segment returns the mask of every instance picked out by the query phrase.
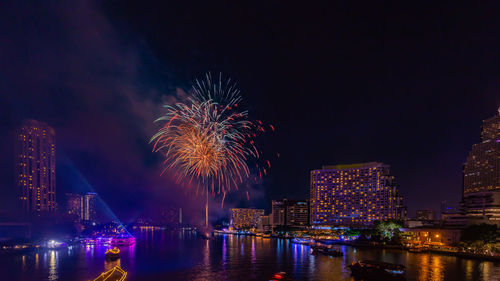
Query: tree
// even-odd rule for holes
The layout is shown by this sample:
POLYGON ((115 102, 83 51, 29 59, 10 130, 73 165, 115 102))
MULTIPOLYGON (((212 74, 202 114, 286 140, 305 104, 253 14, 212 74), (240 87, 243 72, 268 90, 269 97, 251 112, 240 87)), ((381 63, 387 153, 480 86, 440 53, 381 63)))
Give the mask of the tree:
POLYGON ((471 225, 466 228, 462 231, 461 240, 467 243, 472 243, 476 241, 481 241, 485 243, 493 243, 496 241, 498 233, 497 232, 497 225, 491 225, 483 223, 478 225, 471 225))
POLYGON ((399 221, 393 220, 389 220, 385 221, 377 221, 374 223, 375 229, 378 235, 384 239, 391 240, 398 234, 399 234, 399 230, 402 226, 402 225, 399 221))

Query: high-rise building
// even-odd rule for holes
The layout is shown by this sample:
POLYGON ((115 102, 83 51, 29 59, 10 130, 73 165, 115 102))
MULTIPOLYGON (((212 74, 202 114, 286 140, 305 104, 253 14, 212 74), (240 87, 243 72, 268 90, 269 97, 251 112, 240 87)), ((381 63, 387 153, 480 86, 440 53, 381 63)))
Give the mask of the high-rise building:
POLYGON ((435 216, 435 214, 434 210, 426 209, 422 209, 424 210, 417 210, 416 213, 416 218, 417 220, 430 221, 434 220, 435 216))
POLYGON ((261 227, 258 227, 262 229, 260 230, 267 231, 272 230, 272 215, 265 215, 261 217, 261 227))
POLYGON ((56 182, 55 171, 56 167, 55 150, 55 133, 53 129, 45 123, 33 120, 26 120, 16 134, 16 178, 17 184, 20 190, 20 198, 24 211, 31 214, 38 215, 42 213, 51 213, 56 211, 56 182))
POLYGON ((264 209, 237 208, 233 208, 230 210, 231 214, 231 220, 230 225, 235 228, 238 229, 251 228, 255 228, 259 227, 262 223, 262 217, 264 214, 264 209))
POLYGON ((371 224, 374 220, 404 219, 404 208, 402 204, 402 199, 394 179, 390 172, 390 166, 376 162, 345 165, 324 166, 319 170, 311 170, 310 193, 310 220, 312 225, 362 225, 371 224))
POLYGON ((272 214, 271 212, 272 220, 272 225, 275 226, 280 226, 285 225, 285 207, 284 200, 272 200, 272 214))
POLYGON ((297 200, 284 199, 280 200, 272 200, 272 206, 273 226, 309 226, 309 205, 308 200, 297 200))
POLYGON ((83 215, 82 220, 91 221, 95 221, 96 219, 96 207, 97 193, 89 192, 83 196, 83 215))
POLYGON ((67 213, 71 215, 77 215, 79 220, 88 221, 96 221, 96 207, 97 193, 89 192, 84 195, 69 193, 66 194, 67 200, 67 213))
POLYGON ((309 205, 308 200, 294 200, 286 199, 286 212, 285 225, 289 226, 293 226, 304 227, 309 225, 309 205))
POLYGON ((481 136, 481 142, 473 145, 471 150, 463 166, 463 189, 462 208, 470 223, 494 223, 500 225, 500 109, 499 107, 498 114, 483 121, 481 136))
POLYGON ((70 215, 75 215, 79 221, 82 218, 83 214, 82 212, 83 208, 83 196, 78 194, 70 193, 66 193, 67 203, 67 213, 70 215))

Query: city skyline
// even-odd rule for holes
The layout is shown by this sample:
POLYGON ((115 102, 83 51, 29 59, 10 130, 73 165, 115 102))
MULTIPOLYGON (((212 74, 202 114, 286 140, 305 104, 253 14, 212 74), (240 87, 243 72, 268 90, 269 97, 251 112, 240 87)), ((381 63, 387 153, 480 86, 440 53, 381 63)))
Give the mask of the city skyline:
MULTIPOLYGON (((233 29, 207 19, 207 15, 196 11, 192 22, 182 17, 194 11, 182 6, 166 9, 167 17, 152 15, 157 21, 142 22, 140 14, 127 12, 136 9, 132 3, 124 3, 116 8, 85 3, 77 11, 72 5, 61 5, 54 14, 54 6, 37 5, 40 25, 10 23, 8 14, 2 18, 6 34, 17 47, 3 50, 8 59, 2 78, 6 87, 0 98, 0 111, 3 115, 0 165, 0 208, 12 208, 16 195, 9 191, 15 186, 12 149, 15 131, 24 119, 33 118, 47 123, 58 132, 57 168, 58 191, 62 193, 95 191, 123 218, 134 218, 136 209, 147 213, 166 202, 176 207, 179 200, 199 211, 197 198, 185 195, 170 179, 160 177, 159 158, 152 153, 147 141, 156 128, 151 121, 161 115, 161 103, 183 98, 192 81, 208 71, 230 75, 238 83, 252 116, 276 126, 276 132, 262 145, 276 157, 268 174, 260 184, 250 187, 249 202, 244 194, 230 194, 224 203, 229 207, 254 205, 268 210, 270 200, 284 197, 302 199, 308 196, 309 170, 327 163, 355 163, 377 161, 390 164, 399 183, 411 215, 419 208, 431 208, 437 211, 442 200, 457 204, 461 199, 462 166, 472 145, 478 142, 478 126, 498 109, 497 58, 488 51, 495 28, 480 25, 472 19, 466 26, 476 26, 480 37, 436 15, 431 18, 453 36, 447 37, 433 25, 416 26, 416 21, 404 20, 397 26, 382 20, 382 28, 369 33, 364 32, 379 17, 396 20, 394 14, 385 11, 361 20, 360 25, 347 34, 340 28, 328 29, 312 16, 296 17, 303 29, 290 28, 279 21, 258 21, 257 26, 251 26, 240 16, 244 10, 226 14, 234 21, 233 29), (310 28, 331 36, 311 38, 305 30, 310 28), (422 28, 422 32, 403 36, 396 26, 412 30, 422 28), (205 30, 222 30, 204 44, 205 30), (275 36, 268 30, 282 30, 281 41, 274 41, 275 36), (55 36, 49 40, 28 40, 48 34, 55 36), (248 38, 256 38, 257 48, 249 48, 248 38), (177 44, 169 44, 169 38, 183 37, 177 44), (256 28, 269 32, 236 32, 256 28), (384 39, 398 44, 383 45, 384 39), (291 62, 290 57, 298 67, 287 67, 291 62), (431 199, 425 197, 430 191, 435 195, 431 199), (469 45, 471 38, 477 38, 478 42, 469 45), (385 53, 383 63, 376 58, 385 53), (118 193, 123 200, 112 200, 118 193), (68 32, 67 26, 79 27, 68 32), (75 14, 79 17, 64 17, 75 14)), ((26 19, 33 18, 32 11, 19 2, 8 9, 26 19)), ((334 17, 323 18, 324 22, 350 20, 341 13, 334 17)), ((249 7, 257 15, 266 17, 267 12, 249 7)), ((148 6, 137 8, 147 14, 148 6)), ((456 15, 448 15, 454 23, 456 15)), ((287 6, 294 14, 299 11, 287 6)), ((211 205, 221 205, 214 200, 211 205)))
POLYGON ((283 280, 376 280, 491 281, 500 275, 500 16, 500 2, 415 2, 392 3, 335 1, 317 3, 292 1, 212 2, 104 0, 32 1, 0 0, 0 276, 9 280, 283 280))
MULTIPOLYGON (((473 152, 477 154, 478 148, 475 147, 479 146, 483 150, 490 147, 495 149, 495 146, 498 146, 496 138, 498 138, 498 134, 497 125, 500 114, 500 107, 497 110, 499 114, 489 118, 486 118, 483 122, 481 133, 482 143, 473 145, 473 149, 471 153, 467 159, 471 159, 473 152)), ((45 123, 31 119, 27 119, 27 120, 23 122, 23 127, 21 127, 17 136, 18 142, 19 144, 19 138, 22 137, 21 133, 31 126, 38 126, 45 129, 53 136, 55 135, 55 131, 49 126, 45 123)), ((465 180, 463 182, 463 192, 464 196, 469 193, 473 193, 472 191, 468 192, 465 190, 467 190, 466 186, 468 182, 471 182, 471 180, 467 180, 466 174, 467 169, 472 169, 467 167, 467 162, 465 162, 464 167, 464 176, 465 180)), ((495 173, 497 173, 498 168, 496 164, 496 165, 493 173, 488 176, 487 175, 487 179, 494 182, 495 180, 495 173)), ((272 216, 273 205, 276 200, 272 200, 271 204, 265 204, 268 205, 263 207, 271 212, 268 213, 272 216)), ((82 219, 87 219, 91 217, 91 215, 87 213, 85 214, 82 213, 82 219)), ((436 209, 435 206, 430 208, 434 213, 436 209)), ((344 166, 355 165, 359 165, 357 164, 344 164, 344 166)), ((302 199, 295 198, 297 199, 287 199, 289 200, 293 200, 297 201, 302 199)), ((87 202, 88 206, 89 200, 86 199, 81 202, 87 202)), ((92 217, 95 218, 95 207, 93 213, 92 217)), ((496 157, 495 154, 490 153, 491 157, 496 157)), ((457 206, 463 201, 461 201, 453 205, 457 206)), ((476 170, 481 168, 479 167, 473 166, 476 170)), ((81 210, 90 210, 90 208, 85 208, 81 210)), ((91 192, 87 192, 87 194, 96 194, 91 192)), ((20 146, 16 143, 16 149, 20 146)), ((86 198, 84 194, 81 198, 86 198)), ((411 214, 407 217, 413 217, 411 214)), ((54 152, 53 158, 55 155, 55 147, 54 152)), ((56 173, 53 171, 53 176, 56 173)), ((417 215, 414 217, 416 218, 419 216, 417 215)), ((498 150, 492 150, 495 152, 498 150)), ((342 166, 341 164, 336 166, 342 166)), ((66 193, 67 195, 71 193, 66 193)), ((421 206, 416 206, 417 208, 421 206)), ((328 166, 324 166, 324 168, 328 166)), ((55 181, 53 184, 55 185, 55 181)), ((55 206, 53 210, 55 210, 55 206)), ((405 211, 406 214, 406 208, 405 211)), ((489 151, 492 149, 488 150, 489 151)), ((287 196, 282 196, 285 197, 287 196)), ((305 198, 308 199, 310 198, 305 198)))

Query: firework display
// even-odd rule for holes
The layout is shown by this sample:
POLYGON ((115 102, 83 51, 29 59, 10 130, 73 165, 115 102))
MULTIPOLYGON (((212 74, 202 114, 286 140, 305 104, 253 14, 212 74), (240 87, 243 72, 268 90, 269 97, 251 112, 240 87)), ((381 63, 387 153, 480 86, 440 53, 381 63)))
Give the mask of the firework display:
MULTIPOLYGON (((251 121, 246 110, 240 109, 241 96, 239 91, 230 80, 224 81, 221 76, 214 83, 209 73, 204 80, 196 80, 193 86, 193 94, 188 98, 186 103, 177 103, 173 105, 165 105, 166 113, 155 121, 164 123, 163 127, 150 139, 154 144, 153 151, 162 153, 165 157, 164 165, 165 169, 173 172, 178 182, 213 194, 218 193, 225 193, 236 188, 250 177, 254 168, 259 177, 266 173, 271 164, 266 160, 266 167, 257 164, 260 154, 255 144, 255 138, 258 133, 266 131, 260 121, 251 121), (248 167, 252 162, 252 170, 248 167)), ((270 125, 271 130, 275 129, 270 125)))

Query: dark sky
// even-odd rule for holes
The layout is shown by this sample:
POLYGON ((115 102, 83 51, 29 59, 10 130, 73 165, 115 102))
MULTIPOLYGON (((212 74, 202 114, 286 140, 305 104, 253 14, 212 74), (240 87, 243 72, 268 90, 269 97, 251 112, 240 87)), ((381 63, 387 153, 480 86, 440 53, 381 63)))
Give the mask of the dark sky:
POLYGON ((57 184, 59 201, 63 199, 62 192, 95 190, 118 215, 127 220, 149 213, 160 206, 183 206, 197 214, 201 210, 192 194, 183 192, 159 174, 159 157, 152 154, 148 139, 156 128, 151 122, 161 114, 161 104, 175 101, 180 93, 188 90, 191 81, 209 71, 230 76, 237 81, 252 117, 276 125, 277 132, 263 141, 262 146, 281 155, 262 184, 254 187, 249 202, 242 201, 240 195, 234 195, 229 205, 252 206, 270 208, 270 198, 307 198, 309 190, 309 171, 330 164, 378 161, 390 164, 412 215, 417 208, 439 208, 440 200, 459 201, 461 189, 461 167, 472 144, 479 141, 481 120, 494 115, 500 103, 500 20, 498 7, 448 4, 390 6, 355 2, 351 7, 344 4, 322 6, 313 4, 272 1, 242 5, 238 0, 218 5, 212 2, 190 6, 164 1, 144 3, 140 1, 69 2, 49 1, 27 5, 14 0, 0 3, 0 130, 0 211, 14 206, 13 133, 24 118, 34 118, 49 123, 57 132, 57 184))

